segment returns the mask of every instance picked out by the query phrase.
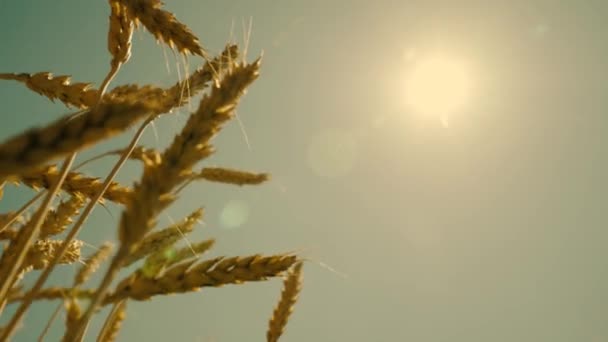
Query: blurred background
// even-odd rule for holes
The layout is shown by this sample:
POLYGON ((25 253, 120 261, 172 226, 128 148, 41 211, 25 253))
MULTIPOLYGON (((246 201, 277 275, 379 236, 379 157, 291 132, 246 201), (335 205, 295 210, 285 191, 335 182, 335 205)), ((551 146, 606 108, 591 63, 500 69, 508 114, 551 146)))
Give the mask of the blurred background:
MULTIPOLYGON (((216 1, 166 0, 166 8, 191 29, 214 55, 230 40, 243 44, 251 25, 247 59, 251 61, 263 53, 263 71, 239 106, 238 115, 215 139, 217 153, 205 164, 271 172, 272 181, 256 188, 196 183, 160 219, 161 226, 183 217, 201 205, 206 209, 205 224, 188 237, 192 242, 213 237, 218 241, 211 255, 241 255, 295 251, 306 258, 303 291, 282 341, 495 341, 608 342, 607 198, 608 66, 608 1, 367 1, 349 0, 315 1, 216 1)), ((0 72, 49 72, 72 75, 75 82, 100 83, 110 67, 106 44, 109 10, 107 1, 0 1, 0 72)), ((282 284, 279 279, 267 282, 232 286, 140 302, 131 301, 119 341, 262 341, 282 284)), ((184 63, 167 48, 160 46, 142 28, 134 34, 132 56, 113 83, 172 85, 184 71, 184 63)), ((13 82, 0 82, 1 115, 0 140, 33 126, 43 125, 71 111, 13 82)), ((110 204, 97 208, 79 238, 94 246, 115 238, 121 208, 110 204)), ((146 147, 164 148, 184 123, 190 109, 186 108, 158 120, 142 139, 146 147)), ((35 304, 16 340, 35 341, 58 302, 35 304)), ((30 189, 9 186, 0 205, 2 212, 16 209, 34 194, 30 189)), ((79 160, 125 145, 132 132, 81 154, 79 160)), ((111 157, 88 165, 85 172, 104 177, 114 161, 111 157)), ((127 185, 140 177, 141 169, 135 164, 123 168, 118 179, 127 185)), ((76 266, 61 267, 49 284, 70 283, 76 266)), ((58 340, 64 328, 60 320, 53 325, 48 340, 58 340)), ((191 57, 188 61, 190 71, 203 64, 203 59, 191 57)), ((96 320, 89 331, 98 331, 102 321, 96 320)))

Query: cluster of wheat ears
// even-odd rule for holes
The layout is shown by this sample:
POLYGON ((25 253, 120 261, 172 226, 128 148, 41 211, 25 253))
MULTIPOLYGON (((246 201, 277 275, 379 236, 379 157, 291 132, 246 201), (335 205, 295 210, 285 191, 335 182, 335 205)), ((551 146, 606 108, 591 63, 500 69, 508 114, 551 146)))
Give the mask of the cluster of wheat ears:
POLYGON ((0 328, 0 341, 10 340, 33 302, 41 300, 59 300, 60 305, 46 327, 40 327, 42 340, 58 312, 66 310, 64 341, 82 341, 85 335, 97 335, 97 341, 114 341, 126 314, 128 300, 147 300, 154 296, 195 291, 201 288, 266 280, 273 277, 283 277, 284 286, 268 324, 267 341, 277 341, 282 334, 301 287, 302 260, 294 254, 237 256, 201 259, 201 255, 213 246, 213 239, 188 244, 184 247, 176 246, 203 216, 203 210, 197 209, 180 221, 162 229, 156 229, 158 216, 178 198, 179 191, 196 179, 239 185, 256 185, 268 179, 268 175, 217 167, 196 168, 199 163, 214 152, 211 141, 225 123, 234 117, 237 104, 249 85, 259 76, 260 60, 248 63, 239 57, 237 45, 228 45, 217 57, 210 56, 189 28, 177 20, 173 14, 163 9, 160 0, 110 0, 108 48, 111 55, 110 70, 98 89, 87 83, 71 83, 68 76, 54 76, 49 73, 1 73, 0 79, 17 81, 50 100, 58 100, 78 111, 43 127, 34 128, 0 143, 0 187, 12 184, 22 184, 38 190, 37 195, 16 211, 0 214, 0 238, 3 244, 0 266, 0 315, 7 305, 16 305, 15 312, 6 325, 0 328), (109 85, 121 66, 130 59, 132 31, 141 25, 157 39, 184 56, 201 56, 204 65, 168 89, 149 85, 126 84, 110 89, 109 85), (111 201, 122 207, 118 230, 118 247, 105 242, 91 256, 81 257, 82 242, 76 237, 94 207, 104 201, 111 201), (78 172, 73 164, 77 152, 125 131, 140 122, 139 127, 126 148, 106 153, 120 157, 104 180, 78 172), (201 92, 202 98, 182 129, 164 151, 138 146, 138 140, 147 126, 160 115, 169 115, 201 92), (56 266, 80 262, 72 287, 44 286, 56 266), (133 186, 122 185, 113 180, 125 162, 142 163, 143 175, 133 186), (86 331, 91 319, 103 306, 112 306, 100 332, 86 331), (110 262, 97 288, 86 288, 86 281, 107 258, 110 262), (34 286, 26 290, 20 282, 24 275, 33 270, 39 270, 34 286), (119 280, 121 269, 139 262, 137 270, 119 280), (53 202, 61 196, 62 200, 53 209, 53 202))

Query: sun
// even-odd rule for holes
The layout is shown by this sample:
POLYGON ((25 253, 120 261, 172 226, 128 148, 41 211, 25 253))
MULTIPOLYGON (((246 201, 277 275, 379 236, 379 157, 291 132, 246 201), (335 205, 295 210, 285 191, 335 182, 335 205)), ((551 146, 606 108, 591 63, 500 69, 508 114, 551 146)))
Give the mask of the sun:
POLYGON ((437 115, 444 119, 449 115, 466 104, 469 99, 471 85, 470 76, 465 65, 457 60, 439 56, 434 56, 429 58, 418 60, 409 71, 405 84, 406 103, 417 112, 425 114, 437 115))

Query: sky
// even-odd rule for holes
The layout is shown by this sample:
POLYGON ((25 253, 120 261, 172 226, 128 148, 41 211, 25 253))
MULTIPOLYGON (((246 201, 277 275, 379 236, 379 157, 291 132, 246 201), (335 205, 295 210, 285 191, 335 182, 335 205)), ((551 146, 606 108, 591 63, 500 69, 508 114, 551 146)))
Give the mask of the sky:
MULTIPOLYGON (((238 115, 214 140, 217 153, 204 164, 270 172, 272 180, 263 186, 242 188, 204 183, 193 184, 160 220, 161 225, 183 217, 201 205, 205 207, 205 223, 188 238, 193 241, 214 237, 218 242, 211 255, 296 252, 305 257, 303 290, 282 341, 567 342, 608 341, 608 289, 606 209, 608 163, 605 138, 608 131, 608 42, 607 1, 420 1, 296 0, 222 1, 166 0, 165 8, 190 27, 207 49, 217 54, 229 39, 241 43, 251 21, 247 60, 263 55, 262 72, 239 106, 238 115), (458 62, 470 85, 466 101, 442 115, 426 112, 406 101, 416 67, 433 57, 458 62)), ((99 84, 108 71, 110 58, 106 48, 108 2, 0 0, 0 72, 49 72, 72 75, 75 81, 99 84)), ((264 341, 268 319, 279 296, 281 281, 266 281, 130 303, 120 341, 264 341)), ((112 84, 149 83, 164 86, 174 83, 184 65, 143 30, 136 31, 131 58, 112 84)), ((1 82, 0 95, 3 105, 0 140, 67 114, 69 110, 11 82, 1 82)), ((79 238, 94 246, 115 239, 120 207, 97 208, 79 238)), ((189 108, 158 120, 142 141, 148 147, 164 148, 186 120, 189 108)), ((15 341, 34 341, 58 302, 35 304, 15 341)), ((0 204, 2 212, 16 209, 33 195, 22 187, 9 187, 0 204)), ((79 155, 81 160, 112 148, 124 146, 130 135, 126 134, 79 155)), ((114 161, 108 158, 82 169, 98 177, 105 176, 114 161)), ((127 165, 117 179, 128 185, 142 173, 136 165, 127 165)), ((77 267, 63 267, 49 283, 58 284, 72 276, 77 267)), ((64 326, 56 321, 48 340, 58 340, 64 326)), ((437 92, 434 102, 446 101, 446 92, 437 92)), ((190 70, 204 62, 191 56, 190 70)), ((440 79, 433 87, 449 84, 450 79, 440 79)), ((91 330, 99 328, 101 321, 94 321, 91 330)))

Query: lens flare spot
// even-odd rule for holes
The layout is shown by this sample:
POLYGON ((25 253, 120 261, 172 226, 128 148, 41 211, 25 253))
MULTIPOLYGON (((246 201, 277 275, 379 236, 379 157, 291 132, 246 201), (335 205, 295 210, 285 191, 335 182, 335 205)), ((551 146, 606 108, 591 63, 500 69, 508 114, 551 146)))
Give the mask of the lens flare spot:
POLYGON ((249 206, 246 202, 237 200, 232 200, 226 204, 221 212, 220 217, 220 222, 224 228, 229 229, 233 229, 237 228, 241 226, 248 220, 250 212, 249 206))

